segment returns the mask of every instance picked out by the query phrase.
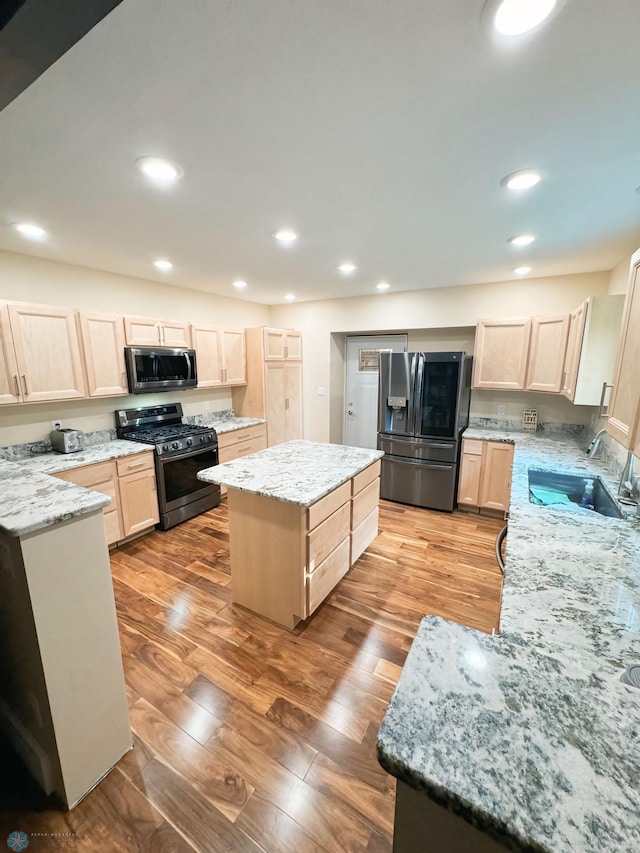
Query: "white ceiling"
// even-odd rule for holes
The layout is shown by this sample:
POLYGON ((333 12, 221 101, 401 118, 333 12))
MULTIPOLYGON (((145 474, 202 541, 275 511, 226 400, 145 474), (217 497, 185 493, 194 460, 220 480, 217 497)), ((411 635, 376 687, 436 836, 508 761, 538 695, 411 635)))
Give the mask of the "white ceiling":
POLYGON ((232 296, 231 281, 241 277, 250 283, 242 298, 277 304, 289 290, 301 301, 371 293, 384 278, 398 291, 512 279, 512 267, 529 262, 535 277, 610 269, 640 242, 640 98, 640 1, 569 0, 548 25, 510 50, 496 45, 481 17, 483 0, 126 0, 0 114, 0 248, 232 296), (134 167, 135 158, 148 154, 163 155, 183 165, 184 177, 171 190, 154 188, 134 167), (500 187, 501 177, 525 166, 543 169, 547 179, 533 190, 517 196, 500 187), (46 243, 27 242, 9 226, 24 218, 42 224, 51 234, 46 243), (294 248, 282 249, 270 236, 282 226, 294 227, 302 235, 294 248), (538 235, 535 245, 516 251, 506 239, 525 231, 538 235), (345 258, 359 263, 357 275, 345 280, 334 269, 345 258), (169 257, 176 267, 167 277, 150 265, 158 257, 169 257))

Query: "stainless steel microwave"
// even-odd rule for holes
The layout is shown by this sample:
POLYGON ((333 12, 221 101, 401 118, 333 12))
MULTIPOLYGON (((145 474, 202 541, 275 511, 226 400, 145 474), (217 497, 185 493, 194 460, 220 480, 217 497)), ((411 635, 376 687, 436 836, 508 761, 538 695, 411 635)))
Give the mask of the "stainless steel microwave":
POLYGON ((176 349, 147 347, 125 347, 125 357, 129 389, 132 394, 136 394, 185 389, 196 387, 197 383, 196 354, 194 349, 176 349))

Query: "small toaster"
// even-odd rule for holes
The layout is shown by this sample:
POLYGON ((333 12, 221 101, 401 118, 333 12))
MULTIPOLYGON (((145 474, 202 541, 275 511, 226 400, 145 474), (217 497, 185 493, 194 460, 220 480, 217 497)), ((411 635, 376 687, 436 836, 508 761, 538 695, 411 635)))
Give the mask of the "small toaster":
POLYGON ((84 434, 80 431, 72 429, 60 429, 51 431, 49 436, 53 450, 62 453, 67 453, 78 452, 84 450, 84 434))

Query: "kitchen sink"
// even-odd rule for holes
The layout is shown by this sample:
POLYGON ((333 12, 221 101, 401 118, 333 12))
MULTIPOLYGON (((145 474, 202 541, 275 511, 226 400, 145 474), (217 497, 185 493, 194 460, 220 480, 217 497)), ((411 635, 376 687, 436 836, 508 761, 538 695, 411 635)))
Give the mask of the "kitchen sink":
POLYGON ((608 517, 620 518, 624 517, 614 500, 609 493, 600 477, 591 474, 577 475, 570 475, 533 469, 529 469, 528 473, 529 481, 529 498, 532 503, 539 503, 533 492, 544 493, 544 505, 556 506, 568 503, 580 505, 587 479, 593 481, 593 503, 595 512, 608 517), (556 503, 553 498, 554 494, 559 497, 556 503), (546 503, 547 498, 550 502, 546 503))

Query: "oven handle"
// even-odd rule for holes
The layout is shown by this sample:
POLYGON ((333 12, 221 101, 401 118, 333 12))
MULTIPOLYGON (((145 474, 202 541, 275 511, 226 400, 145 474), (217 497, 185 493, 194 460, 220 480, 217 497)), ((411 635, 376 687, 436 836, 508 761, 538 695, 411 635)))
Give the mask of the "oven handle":
MULTIPOLYGON (((193 450, 193 449, 177 455, 165 456, 156 455, 159 464, 167 464, 173 461, 181 460, 185 458, 198 456, 208 452, 214 452, 217 460, 218 456, 218 446, 217 445, 211 446, 211 445, 193 450)), ((214 465, 220 463, 216 461, 214 465)))
POLYGON ((191 361, 188 353, 184 351, 184 357, 187 363, 187 381, 190 381, 192 377, 192 372, 191 361))

